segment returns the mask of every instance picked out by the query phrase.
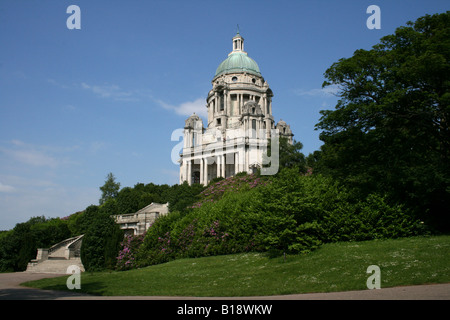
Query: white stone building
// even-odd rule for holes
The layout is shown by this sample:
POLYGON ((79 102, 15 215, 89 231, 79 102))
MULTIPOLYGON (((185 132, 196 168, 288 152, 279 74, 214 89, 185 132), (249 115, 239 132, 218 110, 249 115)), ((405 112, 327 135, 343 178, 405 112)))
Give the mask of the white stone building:
POLYGON ((263 154, 267 147, 267 142, 270 137, 275 134, 287 137, 292 144, 293 135, 289 125, 282 121, 275 125, 274 118, 272 114, 272 101, 273 93, 268 84, 262 76, 258 65, 244 50, 244 39, 238 32, 232 39, 232 51, 228 56, 218 67, 212 81, 212 87, 206 99, 206 105, 208 117, 208 123, 204 126, 202 119, 195 113, 185 121, 183 149, 180 160, 180 183, 186 181, 190 184, 197 183, 207 185, 209 181, 217 177, 228 177, 244 171, 250 173, 263 166, 263 154))
POLYGON ((151 204, 134 213, 125 214, 119 215, 114 216, 116 223, 119 224, 121 229, 124 230, 126 235, 139 235, 144 234, 155 220, 160 216, 165 215, 169 212, 168 207, 168 203, 164 204, 155 203, 151 203, 151 204))

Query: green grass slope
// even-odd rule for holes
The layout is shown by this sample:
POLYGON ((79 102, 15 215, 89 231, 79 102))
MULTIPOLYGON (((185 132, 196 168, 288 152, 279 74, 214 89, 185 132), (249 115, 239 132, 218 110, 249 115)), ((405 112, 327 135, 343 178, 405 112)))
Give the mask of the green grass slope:
MULTIPOLYGON (((269 259, 265 253, 247 253, 191 259, 181 259, 140 269, 118 272, 83 273, 81 277, 81 291, 89 294, 119 296, 195 296, 199 297, 214 296, 258 296, 318 292, 328 292, 367 289, 366 282, 370 274, 365 272, 370 265, 379 265, 381 272, 381 287, 450 282, 450 236, 432 236, 358 242, 347 242, 327 244, 312 253, 269 259)), ((45 279, 22 284, 43 289, 67 290, 66 283, 67 276, 57 278, 45 279)))

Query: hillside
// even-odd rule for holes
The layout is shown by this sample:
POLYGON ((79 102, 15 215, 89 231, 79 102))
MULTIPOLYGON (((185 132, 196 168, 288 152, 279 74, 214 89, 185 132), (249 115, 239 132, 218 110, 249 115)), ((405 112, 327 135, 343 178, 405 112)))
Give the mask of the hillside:
MULTIPOLYGON (((391 240, 378 240, 358 242, 347 242, 328 244, 309 254, 293 255, 271 259, 264 253, 246 253, 190 259, 181 259, 149 267, 121 272, 82 273, 80 291, 96 295, 185 296, 246 296, 273 295, 314 292, 328 292, 367 289, 366 282, 370 274, 365 273, 369 265, 379 265, 381 273, 381 287, 450 282, 450 236, 434 236, 432 237, 416 237, 391 240)), ((27 282, 23 285, 44 289, 66 290, 66 277, 27 282)))

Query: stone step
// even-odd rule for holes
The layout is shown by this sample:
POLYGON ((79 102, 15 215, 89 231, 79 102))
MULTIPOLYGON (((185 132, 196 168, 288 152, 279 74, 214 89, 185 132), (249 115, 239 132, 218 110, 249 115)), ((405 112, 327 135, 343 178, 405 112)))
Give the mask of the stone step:
POLYGON ((26 272, 35 273, 45 273, 66 274, 67 272, 67 268, 72 265, 78 266, 83 273, 84 269, 80 258, 75 258, 73 259, 54 259, 46 260, 38 262, 33 262, 29 263, 26 272))

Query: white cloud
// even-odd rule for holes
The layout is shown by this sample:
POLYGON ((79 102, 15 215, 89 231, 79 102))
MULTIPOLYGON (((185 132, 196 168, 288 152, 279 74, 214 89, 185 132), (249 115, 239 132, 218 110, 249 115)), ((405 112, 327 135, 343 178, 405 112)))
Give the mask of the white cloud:
POLYGON ((61 109, 64 111, 73 112, 78 110, 78 108, 70 104, 66 105, 64 105, 61 109))
POLYGON ((302 89, 298 89, 294 91, 296 95, 303 96, 336 96, 340 90, 338 86, 334 85, 333 85, 322 88, 318 88, 306 90, 302 89))
POLYGON ((113 84, 109 85, 89 85, 83 82, 81 84, 81 88, 89 90, 103 98, 109 98, 120 101, 136 101, 140 100, 132 93, 134 92, 124 90, 117 85, 113 84))
POLYGON ((8 185, 6 185, 0 182, 0 192, 6 193, 10 193, 15 191, 17 190, 13 187, 8 185))
POLYGON ((106 148, 107 146, 108 145, 104 142, 100 141, 94 141, 89 144, 88 149, 91 153, 96 153, 106 148))
POLYGON ((47 79, 47 82, 55 86, 65 89, 69 88, 70 87, 64 84, 60 83, 53 79, 47 79))
POLYGON ((164 102, 165 101, 157 100, 157 101, 162 107, 166 109, 175 111, 177 114, 185 116, 190 116, 194 113, 202 117, 207 117, 207 112, 206 103, 204 98, 199 98, 194 101, 190 102, 190 101, 182 103, 176 106, 171 105, 164 102))
POLYGON ((53 155, 55 153, 63 153, 72 152, 80 148, 76 146, 59 148, 61 147, 43 146, 28 144, 19 140, 12 140, 7 147, 0 147, 0 153, 2 153, 11 159, 18 163, 29 165, 35 167, 46 167, 55 168, 61 165, 68 164, 73 164, 75 163, 67 158, 59 157, 58 158, 53 155))
POLYGON ((18 150, 1 148, 0 151, 12 158, 16 161, 26 164, 38 167, 44 166, 51 167, 55 167, 58 165, 58 161, 54 158, 38 150, 28 149, 18 150))

